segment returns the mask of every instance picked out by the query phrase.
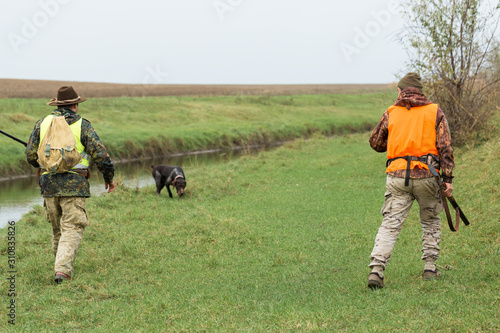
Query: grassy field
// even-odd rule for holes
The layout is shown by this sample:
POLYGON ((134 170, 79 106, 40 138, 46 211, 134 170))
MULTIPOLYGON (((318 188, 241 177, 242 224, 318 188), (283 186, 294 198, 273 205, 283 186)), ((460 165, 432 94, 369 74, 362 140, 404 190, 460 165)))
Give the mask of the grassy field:
MULTIPOLYGON (((92 98, 80 105, 79 113, 85 118, 90 120, 114 159, 160 156, 172 153, 255 144, 265 144, 302 137, 307 137, 316 132, 325 135, 340 134, 371 130, 379 119, 383 111, 397 97, 393 90, 384 89, 376 93, 356 94, 332 94, 281 96, 187 96, 92 98)), ((53 108, 45 105, 48 99, 29 99, 14 98, 0 100, 0 129, 23 140, 27 141, 36 121, 52 112, 53 108)), ((18 174, 33 172, 31 167, 25 162, 24 146, 0 134, 0 178, 18 174)))
MULTIPOLYGON (((297 140, 275 150, 245 157, 227 164, 185 170, 188 178, 187 196, 181 200, 155 196, 153 187, 141 189, 120 188, 114 193, 88 200, 90 224, 79 252, 73 281, 57 286, 52 283, 53 256, 50 249, 50 227, 44 219, 42 206, 26 216, 16 225, 16 332, 82 331, 123 332, 201 332, 278 332, 301 331, 346 332, 499 332, 500 328, 499 194, 500 178, 497 167, 500 162, 500 139, 479 147, 456 150, 455 195, 472 224, 452 234, 443 223, 442 253, 438 264, 444 275, 435 281, 422 281, 421 236, 417 208, 413 209, 398 240, 392 260, 386 272, 386 288, 374 292, 366 288, 369 257, 381 218, 379 212, 383 201, 385 156, 371 151, 367 143, 368 134, 354 134, 329 139, 316 134, 311 140, 297 140)), ((7 297, 6 242, 2 240, 0 289, 2 298, 0 330, 9 330, 5 313, 9 301, 7 297)))

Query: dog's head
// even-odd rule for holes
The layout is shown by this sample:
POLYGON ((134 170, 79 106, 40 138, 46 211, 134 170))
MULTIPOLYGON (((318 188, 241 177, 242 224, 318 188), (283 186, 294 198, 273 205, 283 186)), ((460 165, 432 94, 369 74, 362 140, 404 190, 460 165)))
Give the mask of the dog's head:
POLYGON ((174 186, 179 197, 182 197, 184 194, 184 190, 187 184, 185 179, 181 176, 177 176, 172 183, 173 187, 174 186))

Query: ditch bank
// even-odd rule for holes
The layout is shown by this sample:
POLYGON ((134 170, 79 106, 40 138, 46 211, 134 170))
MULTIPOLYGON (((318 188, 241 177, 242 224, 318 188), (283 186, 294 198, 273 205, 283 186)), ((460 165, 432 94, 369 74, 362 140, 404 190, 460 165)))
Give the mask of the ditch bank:
MULTIPOLYGON (((304 130, 291 134, 288 129, 286 135, 280 131, 267 133, 261 132, 246 136, 235 136, 223 135, 208 141, 187 140, 180 138, 162 139, 153 138, 145 142, 135 142, 129 139, 121 142, 105 144, 112 157, 113 164, 131 163, 135 161, 159 159, 170 159, 185 156, 234 151, 247 151, 255 149, 263 149, 280 145, 286 142, 301 138, 307 139, 314 135, 332 136, 366 132, 373 130, 375 124, 365 123, 359 126, 348 125, 341 127, 332 127, 325 130, 306 126, 304 130)), ((0 165, 0 182, 6 182, 22 178, 28 178, 36 176, 36 170, 23 159, 19 159, 17 164, 8 166, 0 165)))

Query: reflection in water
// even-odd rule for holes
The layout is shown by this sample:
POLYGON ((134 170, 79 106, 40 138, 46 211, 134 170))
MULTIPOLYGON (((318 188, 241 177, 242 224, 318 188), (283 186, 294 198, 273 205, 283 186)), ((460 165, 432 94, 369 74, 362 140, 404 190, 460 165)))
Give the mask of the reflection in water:
MULTIPOLYGON (((240 156, 243 152, 236 150, 223 151, 204 153, 200 153, 134 161, 130 162, 115 164, 115 177, 120 177, 124 179, 124 186, 135 187, 143 187, 155 184, 151 174, 151 165, 167 164, 171 165, 182 166, 185 170, 194 165, 205 165, 223 163, 240 156)), ((31 210, 34 205, 42 205, 43 202, 38 185, 38 176, 5 181, 0 182, 0 228, 5 227, 9 221, 18 221, 23 215, 31 210)), ((101 174, 96 168, 92 168, 92 175, 90 179, 91 193, 94 196, 99 195, 105 192, 104 185, 104 181, 101 174)), ((248 153, 247 149, 244 153, 248 153)))

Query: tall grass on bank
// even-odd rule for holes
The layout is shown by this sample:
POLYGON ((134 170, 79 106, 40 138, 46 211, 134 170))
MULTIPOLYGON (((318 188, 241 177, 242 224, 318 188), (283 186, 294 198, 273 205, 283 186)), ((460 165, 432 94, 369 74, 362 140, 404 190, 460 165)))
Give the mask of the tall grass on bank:
MULTIPOLYGON (((500 330, 499 289, 499 194, 500 176, 498 172, 500 139, 471 151, 456 150, 455 195, 472 224, 452 234, 443 223, 441 254, 438 264, 444 275, 435 281, 422 281, 421 234, 417 208, 412 210, 401 233, 386 273, 386 288, 376 291, 366 289, 369 257, 381 219, 379 212, 383 201, 385 156, 369 150, 367 133, 329 139, 320 136, 308 141, 297 140, 276 150, 242 158, 227 164, 185 170, 188 178, 187 196, 180 200, 155 195, 153 186, 143 189, 118 188, 115 193, 89 199, 88 204, 90 222, 77 258, 74 280, 58 287, 52 283, 53 256, 50 249, 50 230, 40 206, 17 223, 17 331, 33 332, 62 330, 75 331, 128 331, 147 332, 170 331, 238 331, 261 332, 277 331, 406 332, 495 332, 500 330)), ((0 290, 7 290, 7 280, 1 278, 0 290)), ((6 258, 6 245, 2 240, 1 257, 6 258)), ((6 316, 2 315, 1 328, 8 328, 6 316)), ((4 293, 2 310, 6 311, 8 300, 4 293)), ((1 277, 7 275, 3 264, 1 277)))
MULTIPOLYGON (((394 93, 387 92, 358 95, 317 95, 271 96, 171 97, 124 98, 102 98, 90 99, 80 105, 79 113, 85 118, 90 120, 114 159, 159 156, 180 152, 267 143, 309 136, 313 133, 320 133, 326 135, 364 131, 373 128, 384 110, 396 97, 394 93)), ((46 100, 34 99, 0 99, 0 128, 5 131, 27 142, 36 121, 50 113, 55 108, 45 105, 46 100)), ((0 177, 15 174, 30 172, 30 168, 25 161, 24 146, 0 134, 0 177)))

